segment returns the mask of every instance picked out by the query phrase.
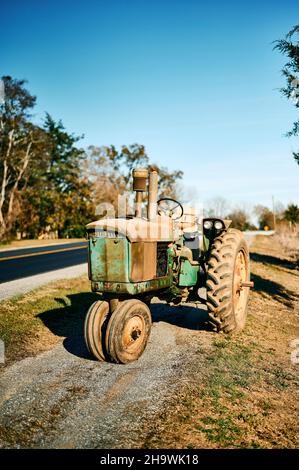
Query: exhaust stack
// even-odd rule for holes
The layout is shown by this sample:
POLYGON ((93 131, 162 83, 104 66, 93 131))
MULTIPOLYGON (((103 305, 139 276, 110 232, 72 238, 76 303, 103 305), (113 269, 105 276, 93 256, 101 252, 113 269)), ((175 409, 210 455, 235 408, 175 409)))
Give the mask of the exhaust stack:
POLYGON ((151 221, 156 219, 157 213, 157 207, 158 185, 158 175, 157 171, 153 170, 150 170, 149 177, 148 201, 147 214, 148 220, 151 221))
POLYGON ((157 206, 158 184, 158 174, 156 170, 150 170, 138 168, 133 170, 133 189, 136 193, 135 212, 135 217, 142 217, 142 209, 143 193, 148 189, 148 198, 147 213, 147 217, 149 221, 156 219, 157 213, 157 206))

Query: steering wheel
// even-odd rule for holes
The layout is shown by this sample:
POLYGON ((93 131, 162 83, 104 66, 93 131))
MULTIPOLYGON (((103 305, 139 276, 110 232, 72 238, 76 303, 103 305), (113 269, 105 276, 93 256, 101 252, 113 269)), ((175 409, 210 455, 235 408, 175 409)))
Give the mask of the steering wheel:
POLYGON ((174 220, 176 220, 182 217, 183 213, 183 206, 177 201, 171 198, 164 197, 166 198, 162 198, 157 201, 157 206, 158 214, 160 215, 164 214, 164 215, 168 216, 174 220))

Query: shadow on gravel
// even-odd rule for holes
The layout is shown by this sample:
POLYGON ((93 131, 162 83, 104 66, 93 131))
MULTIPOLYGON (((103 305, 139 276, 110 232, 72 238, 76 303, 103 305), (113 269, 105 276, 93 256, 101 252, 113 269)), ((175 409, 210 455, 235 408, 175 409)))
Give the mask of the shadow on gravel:
MULTIPOLYGON (((70 303, 67 303, 63 297, 54 299, 61 304, 60 308, 43 312, 38 315, 46 327, 55 335, 65 337, 63 344, 67 351, 76 356, 88 359, 92 359, 85 345, 84 338, 84 323, 86 314, 88 309, 93 302, 100 299, 97 295, 92 293, 80 293, 67 296, 70 303)), ((207 313, 205 309, 188 306, 176 307, 158 303, 153 303, 150 307, 152 313, 153 321, 158 322, 162 321, 184 328, 195 330, 208 330, 207 317, 207 313)))
POLYGON ((295 293, 287 289, 279 283, 266 279, 265 279, 260 276, 255 274, 251 274, 251 279, 254 283, 254 290, 259 292, 264 293, 269 295, 277 301, 289 307, 293 307, 292 301, 298 299, 295 293))
POLYGON ((150 306, 152 317, 154 322, 158 322, 162 321, 180 327, 193 330, 209 330, 211 329, 207 322, 208 322, 208 316, 207 311, 202 308, 198 308, 187 305, 185 306, 171 306, 166 304, 152 303, 150 306))
POLYGON ((297 261, 291 261, 278 258, 273 256, 255 253, 253 252, 254 253, 250 253, 250 258, 254 261, 266 264, 271 264, 277 266, 283 267, 289 269, 298 269, 299 266, 297 261))

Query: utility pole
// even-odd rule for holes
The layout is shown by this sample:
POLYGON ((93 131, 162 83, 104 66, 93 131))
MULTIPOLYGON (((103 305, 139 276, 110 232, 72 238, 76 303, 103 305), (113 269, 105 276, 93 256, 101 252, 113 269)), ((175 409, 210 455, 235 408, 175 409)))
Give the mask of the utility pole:
POLYGON ((275 232, 276 230, 276 219, 275 210, 274 197, 272 194, 272 204, 273 220, 273 228, 275 232))

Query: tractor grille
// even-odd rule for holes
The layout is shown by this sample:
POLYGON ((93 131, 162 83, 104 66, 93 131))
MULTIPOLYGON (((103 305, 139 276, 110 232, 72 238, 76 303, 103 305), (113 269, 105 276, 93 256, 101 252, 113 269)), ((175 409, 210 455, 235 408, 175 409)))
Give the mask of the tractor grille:
POLYGON ((168 242, 158 242, 157 245, 157 262, 156 277, 160 277, 165 276, 167 275, 168 261, 167 251, 168 249, 168 242))

